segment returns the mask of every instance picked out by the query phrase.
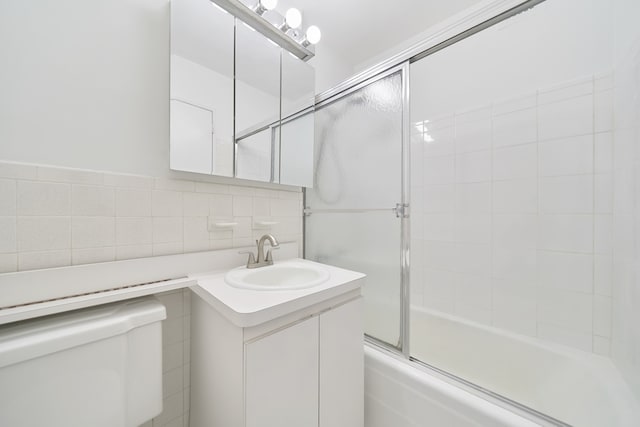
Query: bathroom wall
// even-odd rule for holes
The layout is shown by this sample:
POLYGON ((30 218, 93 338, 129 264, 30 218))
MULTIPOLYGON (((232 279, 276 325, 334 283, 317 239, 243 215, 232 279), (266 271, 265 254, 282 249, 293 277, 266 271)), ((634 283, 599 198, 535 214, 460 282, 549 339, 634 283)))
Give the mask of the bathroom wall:
MULTIPOLYGON (((0 49, 3 53, 0 66, 0 253, 0 273, 250 245, 255 237, 271 230, 282 241, 302 241, 301 189, 169 171, 169 2, 165 0, 119 0, 103 2, 37 0, 29 2, 0 2, 0 49), (279 223, 269 230, 253 228, 254 218, 268 218, 279 223), (231 229, 208 229, 208 219, 239 223, 231 229)), ((164 413, 144 426, 188 426, 189 392, 189 294, 188 290, 159 295, 169 312, 163 328, 164 413)))
POLYGON ((412 113, 412 303, 511 331, 604 355, 611 353, 613 188, 612 184, 613 126, 613 97, 611 4, 570 0, 566 2, 547 2, 466 40, 411 65, 412 113))
POLYGON ((615 110, 615 137, 613 163, 614 200, 613 209, 613 308, 612 355, 614 361, 621 369, 625 378, 632 387, 636 395, 640 400, 640 286, 638 271, 640 256, 638 249, 638 241, 640 229, 639 218, 640 187, 637 180, 640 175, 640 28, 637 24, 637 18, 640 14, 640 4, 633 0, 616 0, 614 4, 615 52, 614 102, 615 110))

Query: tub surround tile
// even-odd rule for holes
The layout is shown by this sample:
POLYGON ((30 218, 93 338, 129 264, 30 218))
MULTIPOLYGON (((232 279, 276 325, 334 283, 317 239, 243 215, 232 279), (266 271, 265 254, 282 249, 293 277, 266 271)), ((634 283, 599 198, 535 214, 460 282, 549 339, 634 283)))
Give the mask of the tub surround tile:
POLYGON ((47 251, 63 249, 71 249, 71 217, 23 217, 19 216, 17 219, 17 246, 18 252, 39 251, 47 251))
POLYGON ((18 271, 18 257, 17 253, 10 253, 6 254, 0 253, 0 273, 7 273, 14 272, 18 271))
POLYGON ((71 244, 74 249, 94 248, 103 247, 114 246, 116 241, 116 221, 114 217, 72 217, 72 239, 71 244))
POLYGON ((27 252, 22 252, 18 254, 18 268, 20 271, 50 268, 62 267, 71 265, 71 250, 59 250, 55 251, 27 252))

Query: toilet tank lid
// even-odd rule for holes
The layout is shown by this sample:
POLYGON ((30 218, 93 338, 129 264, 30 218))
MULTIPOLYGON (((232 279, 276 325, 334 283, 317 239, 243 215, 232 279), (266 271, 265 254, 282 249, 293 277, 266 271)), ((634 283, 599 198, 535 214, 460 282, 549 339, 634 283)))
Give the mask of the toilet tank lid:
POLYGON ((0 368, 53 353, 126 333, 138 327, 166 319, 166 311, 164 305, 152 296, 137 299, 94 307, 15 323, 0 327, 0 368))

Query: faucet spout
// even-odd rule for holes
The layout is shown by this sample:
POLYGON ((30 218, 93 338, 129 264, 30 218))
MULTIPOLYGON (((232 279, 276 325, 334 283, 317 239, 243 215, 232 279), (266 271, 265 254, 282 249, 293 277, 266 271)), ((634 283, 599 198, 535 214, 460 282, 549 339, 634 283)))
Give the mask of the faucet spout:
POLYGON ((257 248, 257 256, 255 260, 253 258, 251 253, 249 260, 247 264, 247 268, 256 268, 271 265, 273 264, 272 250, 279 249, 279 242, 274 236, 270 234, 266 234, 261 237, 257 242, 256 240, 257 248), (264 249, 266 241, 269 241, 271 248, 265 255, 265 249, 264 249))

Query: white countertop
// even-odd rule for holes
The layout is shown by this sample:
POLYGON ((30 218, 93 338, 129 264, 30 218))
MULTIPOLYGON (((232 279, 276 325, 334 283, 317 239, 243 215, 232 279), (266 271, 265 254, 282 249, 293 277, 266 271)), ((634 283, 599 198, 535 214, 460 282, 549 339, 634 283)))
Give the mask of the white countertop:
POLYGON ((197 280, 197 284, 191 285, 191 290, 212 306, 236 326, 243 327, 251 327, 305 308, 359 288, 363 285, 364 274, 351 271, 302 259, 295 259, 296 262, 307 263, 325 268, 330 272, 330 278, 325 282, 310 288, 304 289, 275 291, 271 290, 257 290, 241 289, 230 286, 224 280, 225 272, 216 272, 188 277, 197 280))

